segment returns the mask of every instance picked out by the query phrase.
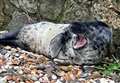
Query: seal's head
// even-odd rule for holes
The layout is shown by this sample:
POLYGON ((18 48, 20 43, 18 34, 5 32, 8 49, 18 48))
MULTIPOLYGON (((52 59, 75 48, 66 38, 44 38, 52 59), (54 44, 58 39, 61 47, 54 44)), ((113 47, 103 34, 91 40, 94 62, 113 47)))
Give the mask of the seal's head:
POLYGON ((50 54, 53 59, 57 62, 62 63, 79 64, 77 65, 86 64, 95 64, 100 62, 106 54, 107 46, 109 43, 110 45, 111 37, 111 31, 107 28, 109 28, 105 23, 98 21, 94 21, 96 22, 76 22, 72 23, 70 27, 67 28, 65 32, 62 33, 57 35, 51 42, 50 45, 50 54))

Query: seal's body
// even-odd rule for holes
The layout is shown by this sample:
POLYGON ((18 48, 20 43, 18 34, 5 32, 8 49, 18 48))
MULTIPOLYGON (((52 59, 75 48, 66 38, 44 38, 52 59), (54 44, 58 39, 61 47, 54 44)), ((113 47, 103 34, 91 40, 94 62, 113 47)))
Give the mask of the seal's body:
POLYGON ((6 43, 19 46, 20 47, 30 51, 35 52, 39 54, 43 54, 47 56, 48 57, 52 58, 55 62, 60 63, 79 64, 77 65, 86 64, 95 64, 101 61, 101 59, 105 56, 107 48, 107 45, 110 43, 111 39, 111 32, 108 28, 108 27, 105 23, 97 21, 93 21, 95 22, 76 22, 69 24, 57 24, 50 22, 41 22, 33 24, 29 24, 25 26, 18 30, 11 32, 5 33, 0 35, 0 42, 1 44, 6 43))
POLYGON ((26 26, 23 27, 20 31, 17 37, 19 40, 20 41, 26 45, 26 47, 32 51, 36 52, 37 53, 41 53, 45 55, 49 55, 49 51, 50 45, 51 40, 55 38, 58 34, 64 33, 66 28, 70 26, 70 24, 56 24, 49 22, 41 22, 39 23, 33 24, 26 26))

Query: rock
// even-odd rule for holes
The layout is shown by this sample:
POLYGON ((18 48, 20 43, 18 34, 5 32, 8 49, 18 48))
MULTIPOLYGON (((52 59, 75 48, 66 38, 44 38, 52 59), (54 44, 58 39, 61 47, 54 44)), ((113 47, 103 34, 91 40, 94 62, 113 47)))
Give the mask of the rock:
MULTIPOLYGON (((119 19, 115 12, 110 10, 111 5, 119 8, 119 4, 113 4, 118 2, 114 1, 114 2, 111 0, 102 1, 100 0, 97 1, 93 0, 94 1, 88 0, 83 0, 85 1, 79 0, 46 0, 41 0, 37 1, 35 0, 31 1, 27 0, 23 1, 24 0, 6 0, 8 1, 4 1, 5 4, 0 5, 0 16, 2 19, 1 23, 3 24, 6 21, 8 21, 5 23, 7 23, 11 20, 10 17, 15 14, 12 13, 15 12, 23 13, 29 16, 33 19, 35 18, 36 19, 39 21, 43 20, 47 20, 57 22, 69 22, 76 21, 81 20, 79 21, 88 20, 93 20, 97 19, 100 20, 104 20, 108 21, 108 23, 112 22, 112 24, 110 24, 115 26, 113 27, 118 27, 119 25, 119 19), (6 17, 7 17, 9 18, 5 18, 6 17), (109 19, 108 17, 109 15, 109 19), (8 19, 6 20, 4 19, 8 19)), ((3 3, 4 2, 2 0, 1 3, 3 3)), ((24 19, 23 21, 25 21, 24 19)))
MULTIPOLYGON (((61 15, 62 12, 63 14, 64 3, 65 5, 66 0, 41 0, 40 2, 42 3, 39 3, 40 7, 39 10, 38 10, 40 15, 42 15, 43 19, 46 18, 52 20, 56 20, 57 21, 61 15)), ((60 17, 60 19, 61 19, 61 18, 60 17)))

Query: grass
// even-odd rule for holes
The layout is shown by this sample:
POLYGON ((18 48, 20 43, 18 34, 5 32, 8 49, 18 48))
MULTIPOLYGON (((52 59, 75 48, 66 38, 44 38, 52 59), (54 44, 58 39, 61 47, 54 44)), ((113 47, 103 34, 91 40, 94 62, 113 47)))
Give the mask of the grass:
POLYGON ((118 59, 114 59, 110 62, 106 62, 106 61, 101 64, 96 66, 95 69, 99 71, 103 76, 109 76, 113 74, 114 73, 120 73, 120 60, 118 59))

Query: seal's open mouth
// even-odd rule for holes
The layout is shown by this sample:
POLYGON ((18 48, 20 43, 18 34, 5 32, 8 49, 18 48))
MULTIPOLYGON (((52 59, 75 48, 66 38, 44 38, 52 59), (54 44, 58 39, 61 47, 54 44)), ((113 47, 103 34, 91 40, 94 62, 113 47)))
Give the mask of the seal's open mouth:
POLYGON ((85 36, 80 34, 81 35, 77 35, 77 36, 74 41, 76 42, 74 44, 73 47, 75 49, 81 48, 85 46, 87 42, 87 40, 85 36))

